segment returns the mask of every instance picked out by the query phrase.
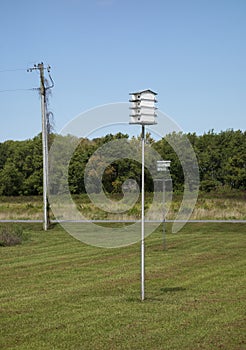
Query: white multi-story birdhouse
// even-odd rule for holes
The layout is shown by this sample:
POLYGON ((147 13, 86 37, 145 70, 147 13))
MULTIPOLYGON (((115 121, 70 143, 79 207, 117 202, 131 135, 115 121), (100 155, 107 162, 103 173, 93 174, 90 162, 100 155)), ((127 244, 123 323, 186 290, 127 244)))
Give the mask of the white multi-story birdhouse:
POLYGON ((167 171, 170 167, 171 161, 167 160, 166 161, 162 160, 164 161, 157 161, 157 171, 167 171))
POLYGON ((150 90, 145 90, 137 92, 134 93, 130 93, 131 97, 130 101, 131 103, 130 107, 131 111, 130 118, 130 124, 134 124, 149 125, 157 124, 156 120, 156 116, 157 117, 155 104, 157 101, 155 97, 158 94, 150 90))

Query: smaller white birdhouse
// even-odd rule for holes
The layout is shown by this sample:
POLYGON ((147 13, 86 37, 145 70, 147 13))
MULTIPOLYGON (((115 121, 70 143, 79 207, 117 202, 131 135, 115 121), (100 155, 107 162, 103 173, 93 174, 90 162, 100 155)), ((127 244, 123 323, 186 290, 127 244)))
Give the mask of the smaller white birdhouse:
POLYGON ((134 124, 149 125, 157 124, 156 119, 157 115, 156 112, 157 108, 156 108, 155 104, 157 101, 155 97, 158 94, 150 90, 145 90, 137 92, 133 93, 130 93, 131 97, 130 102, 131 103, 130 107, 131 111, 130 116, 130 124, 134 124))
POLYGON ((164 160, 162 161, 157 161, 157 171, 167 171, 170 167, 171 161, 167 160, 169 161, 164 161, 164 160))

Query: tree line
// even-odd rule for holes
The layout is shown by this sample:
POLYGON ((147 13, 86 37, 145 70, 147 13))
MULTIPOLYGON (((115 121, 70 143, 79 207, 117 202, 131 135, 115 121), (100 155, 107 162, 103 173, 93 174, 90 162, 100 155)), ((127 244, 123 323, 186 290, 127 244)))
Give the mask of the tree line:
MULTIPOLYGON (((223 187, 242 190, 246 190, 246 132, 239 130, 234 131, 230 129, 216 134, 213 130, 201 135, 194 133, 171 133, 157 142, 147 133, 147 142, 160 154, 163 159, 172 161, 170 171, 174 190, 182 191, 184 183, 184 175, 182 165, 177 154, 171 145, 175 144, 184 149, 187 137, 193 148, 199 165, 200 190, 208 192, 223 187)), ((21 141, 6 141, 0 144, 0 195, 8 196, 29 195, 42 195, 42 144, 41 133, 32 139, 21 141)), ((126 139, 135 147, 140 146, 140 138, 131 138, 126 134, 119 133, 114 135, 110 134, 99 138, 92 139, 82 138, 77 140, 77 146, 69 163, 68 174, 69 187, 72 194, 86 193, 84 177, 86 166, 90 158, 98 148, 110 141, 122 139, 126 139)), ((109 193, 121 193, 122 185, 126 179, 133 178, 140 186, 141 176, 141 164, 135 160, 125 158, 112 161, 103 172, 102 181, 104 190, 109 193)), ((146 191, 153 191, 153 180, 147 168, 145 173, 146 183, 146 191)), ((96 181, 93 177, 93 168, 89 174, 92 183, 87 186, 95 186, 96 181)), ((50 145, 55 137, 64 138, 51 133, 50 138, 50 145)), ((100 156, 98 156, 98 164, 100 164, 100 156)), ((60 156, 62 160, 62 147, 60 156)))

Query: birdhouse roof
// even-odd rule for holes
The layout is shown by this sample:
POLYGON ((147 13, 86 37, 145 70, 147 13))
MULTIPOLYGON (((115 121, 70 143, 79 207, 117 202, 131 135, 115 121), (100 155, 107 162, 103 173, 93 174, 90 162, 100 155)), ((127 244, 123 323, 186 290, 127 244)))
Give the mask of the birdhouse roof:
POLYGON ((129 94, 132 95, 146 93, 151 93, 155 95, 157 95, 157 93, 149 89, 144 90, 131 93, 129 94))

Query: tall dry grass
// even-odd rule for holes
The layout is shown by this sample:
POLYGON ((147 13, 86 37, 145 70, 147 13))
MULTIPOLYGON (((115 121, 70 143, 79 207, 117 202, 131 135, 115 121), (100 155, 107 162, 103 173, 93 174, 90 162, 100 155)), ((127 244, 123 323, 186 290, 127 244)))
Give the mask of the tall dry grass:
MULTIPOLYGON (((246 201, 243 195, 233 196, 218 196, 200 194, 190 219, 200 220, 203 219, 231 219, 246 220, 246 201)), ((42 197, 2 197, 0 200, 0 220, 22 219, 41 220, 43 215, 42 208, 42 197)), ((116 214, 102 210, 97 207, 84 195, 74 197, 75 204, 78 211, 87 219, 93 219, 132 220, 139 220, 141 217, 141 202, 140 200, 128 211, 124 213, 118 213, 116 214)), ((180 196, 174 196, 169 209, 166 212, 166 219, 175 219, 179 210, 182 197, 180 196)), ((69 206, 61 204, 59 219, 68 218, 71 211, 69 206)), ((145 207, 147 210, 152 200, 152 196, 147 194, 145 207)), ((160 201, 159 206, 159 210, 162 210, 162 204, 160 201)), ((117 195, 113 200, 120 200, 117 195)), ((155 220, 154 213, 151 218, 155 220)), ((51 212, 51 218, 54 218, 51 212)))

